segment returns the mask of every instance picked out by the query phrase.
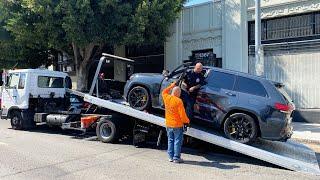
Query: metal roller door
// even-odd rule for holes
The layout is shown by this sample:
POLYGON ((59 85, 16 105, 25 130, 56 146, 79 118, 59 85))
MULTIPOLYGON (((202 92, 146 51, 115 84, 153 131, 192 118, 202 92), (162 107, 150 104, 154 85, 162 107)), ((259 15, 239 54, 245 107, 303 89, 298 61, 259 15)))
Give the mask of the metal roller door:
MULTIPOLYGON (((296 43, 292 45, 281 45, 265 46, 264 57, 264 73, 267 78, 276 81, 281 82, 285 84, 286 90, 293 100, 298 110, 299 109, 320 109, 320 46, 318 46, 314 43, 300 44, 296 43)), ((254 74, 255 68, 254 56, 250 55, 249 60, 249 73, 254 74)))

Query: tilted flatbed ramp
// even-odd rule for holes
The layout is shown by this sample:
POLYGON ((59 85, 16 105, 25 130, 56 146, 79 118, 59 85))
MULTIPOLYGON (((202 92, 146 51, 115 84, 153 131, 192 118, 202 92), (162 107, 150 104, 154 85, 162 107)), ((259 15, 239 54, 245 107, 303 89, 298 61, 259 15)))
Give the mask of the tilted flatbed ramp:
MULTIPOLYGON (((256 144, 250 145, 242 144, 225 138, 218 134, 213 130, 199 127, 190 127, 185 134, 192 137, 235 151, 276 165, 295 171, 320 175, 319 167, 316 156, 314 151, 307 147, 303 145, 290 140, 287 142, 276 142, 263 140, 259 140, 256 144)), ((69 92, 83 97, 85 101, 111 110, 117 112, 142 120, 151 123, 164 127, 165 125, 165 119, 161 117, 141 111, 136 110, 128 106, 122 104, 118 101, 101 99, 90 95, 82 93, 77 91, 69 90, 69 92)))

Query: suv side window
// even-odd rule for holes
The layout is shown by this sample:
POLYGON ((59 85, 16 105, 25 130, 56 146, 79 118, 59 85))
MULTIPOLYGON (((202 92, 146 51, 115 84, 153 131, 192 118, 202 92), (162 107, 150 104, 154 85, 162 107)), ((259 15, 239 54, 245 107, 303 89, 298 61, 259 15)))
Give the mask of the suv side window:
POLYGON ((261 83, 259 81, 243 77, 239 76, 238 76, 235 88, 235 92, 236 91, 240 92, 254 95, 263 97, 267 97, 267 93, 265 89, 261 83))
POLYGON ((235 81, 235 75, 229 74, 230 73, 225 73, 217 71, 211 71, 211 72, 207 78, 208 86, 210 87, 217 88, 221 89, 220 88, 229 90, 233 90, 233 88, 235 81))

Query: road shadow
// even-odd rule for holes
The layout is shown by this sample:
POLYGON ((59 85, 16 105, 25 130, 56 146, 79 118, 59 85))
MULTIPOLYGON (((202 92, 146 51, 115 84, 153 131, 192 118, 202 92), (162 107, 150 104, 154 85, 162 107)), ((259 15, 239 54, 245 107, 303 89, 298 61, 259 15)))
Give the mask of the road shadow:
MULTIPOLYGON (((242 164, 243 163, 259 166, 277 168, 284 169, 277 166, 254 158, 226 149, 200 140, 196 140, 189 144, 183 146, 182 153, 196 156, 200 156, 206 159, 206 161, 194 161, 186 159, 184 164, 195 166, 211 167, 215 168, 224 169, 231 169, 240 168, 240 166, 232 164, 238 163, 242 164)), ((40 125, 36 127, 38 128, 28 130, 28 132, 40 133, 47 134, 55 134, 69 137, 76 140, 95 141, 99 141, 96 136, 94 131, 83 134, 82 132, 74 130, 63 130, 58 127, 50 127, 46 125, 40 125)), ((166 151, 167 148, 165 138, 160 147, 156 146, 156 142, 150 142, 136 148, 157 149, 161 151, 166 151)), ((115 144, 127 146, 133 145, 133 141, 131 136, 124 136, 115 144)))
MULTIPOLYGON (((80 131, 74 130, 64 130, 59 127, 56 126, 50 127, 46 125, 37 125, 36 128, 35 128, 24 130, 23 131, 35 133, 48 134, 53 134, 67 136, 72 138, 73 139, 84 139, 96 136, 95 132, 94 131, 90 132, 84 133, 80 131)), ((13 130, 12 128, 8 128, 8 129, 13 130)))
POLYGON ((184 164, 192 165, 197 166, 212 167, 226 170, 231 169, 240 168, 240 166, 234 165, 229 165, 220 163, 222 162, 216 161, 209 161, 211 162, 205 161, 196 161, 184 160, 184 164))
POLYGON ((317 153, 315 153, 318 163, 319 168, 320 170, 320 153, 315 152, 317 153))
MULTIPOLYGON (((253 158, 249 156, 218 146, 199 140, 196 140, 196 141, 186 147, 183 148, 183 153, 192 155, 201 156, 213 163, 211 165, 215 165, 217 166, 221 165, 221 168, 231 168, 229 169, 238 168, 236 167, 231 167, 234 165, 226 165, 226 164, 244 163, 257 166, 274 168, 281 169, 285 169, 283 168, 273 164, 257 159, 253 158), (226 167, 223 167, 225 164, 226 167), (227 166, 232 166, 228 167, 227 166)), ((197 163, 198 162, 191 162, 189 163, 193 165, 202 164, 201 162, 197 163)), ((203 165, 209 165, 208 162, 204 162, 203 165)))

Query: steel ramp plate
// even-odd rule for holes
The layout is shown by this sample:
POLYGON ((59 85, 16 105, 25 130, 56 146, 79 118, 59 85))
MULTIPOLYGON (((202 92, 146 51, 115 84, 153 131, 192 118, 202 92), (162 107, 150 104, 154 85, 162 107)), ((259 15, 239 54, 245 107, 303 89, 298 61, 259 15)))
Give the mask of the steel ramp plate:
MULTIPOLYGON (((195 138, 220 146, 246 155, 271 163, 288 169, 300 172, 309 173, 320 175, 320 172, 317 160, 314 151, 303 145, 293 141, 283 142, 276 142, 261 140, 257 143, 251 146, 251 145, 242 144, 228 139, 218 134, 213 131, 206 128, 194 128, 190 127, 186 133, 188 135, 195 138)), ((109 100, 105 100, 85 94, 84 96, 84 100, 90 103, 112 110, 116 112, 122 113, 135 118, 142 120, 164 127, 165 125, 165 119, 161 117, 146 113, 146 112, 136 110, 128 106, 116 103, 109 100)))
POLYGON ((320 175, 319 165, 314 151, 308 147, 302 144, 289 140, 287 142, 271 141, 260 139, 255 143, 251 145, 242 144, 222 137, 219 133, 214 130, 197 126, 195 128, 190 128, 186 134, 188 135, 205 141, 234 151, 268 162, 288 169, 300 172, 309 173, 313 174, 320 175))

